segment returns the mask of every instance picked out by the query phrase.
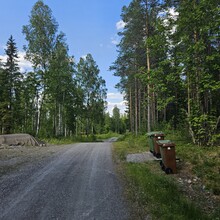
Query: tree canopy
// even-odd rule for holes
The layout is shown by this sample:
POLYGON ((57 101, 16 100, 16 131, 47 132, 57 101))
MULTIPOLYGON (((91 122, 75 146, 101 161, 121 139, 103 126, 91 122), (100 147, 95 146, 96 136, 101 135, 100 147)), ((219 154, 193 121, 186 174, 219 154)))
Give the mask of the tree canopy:
POLYGON ((149 131, 152 129, 156 129, 158 125, 164 123, 168 124, 175 129, 184 127, 188 131, 192 138, 193 142, 199 145, 209 145, 213 144, 214 138, 219 132, 220 110, 219 100, 216 95, 220 93, 220 75, 219 42, 220 25, 219 2, 215 0, 210 1, 206 0, 201 1, 193 0, 179 1, 133 0, 128 6, 123 8, 121 17, 126 26, 119 34, 121 40, 118 46, 118 57, 110 68, 114 71, 114 75, 120 77, 120 82, 117 86, 120 90, 124 92, 128 105, 128 111, 131 131, 136 133, 149 131))
POLYGON ((91 134, 101 129, 105 117, 106 97, 106 88, 105 81, 100 75, 99 69, 91 54, 88 54, 85 60, 81 58, 78 64, 74 61, 74 57, 69 55, 69 51, 65 35, 63 32, 58 33, 58 24, 53 16, 50 7, 40 0, 35 3, 32 9, 29 19, 29 24, 23 26, 23 31, 27 44, 24 48, 26 52, 26 57, 32 64, 33 70, 29 72, 21 73, 18 66, 18 58, 16 45, 12 35, 6 45, 7 62, 0 65, 0 80, 1 84, 0 93, 0 114, 1 118, 0 125, 0 133, 26 132, 37 136, 46 137, 52 137, 65 136, 84 133, 91 134))

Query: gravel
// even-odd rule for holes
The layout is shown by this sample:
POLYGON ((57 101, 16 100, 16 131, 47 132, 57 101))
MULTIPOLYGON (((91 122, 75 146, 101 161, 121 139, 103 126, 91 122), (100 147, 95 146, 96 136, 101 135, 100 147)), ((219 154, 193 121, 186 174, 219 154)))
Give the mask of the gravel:
POLYGON ((31 161, 28 160, 22 165, 8 174, 0 176, 0 219, 8 220, 31 219, 61 219, 82 220, 86 219, 107 220, 113 219, 117 220, 129 219, 129 211, 122 197, 122 188, 115 173, 112 161, 111 148, 111 142, 105 143, 85 143, 51 148, 48 152, 46 147, 42 149, 36 159, 32 154, 31 161))
POLYGON ((160 160, 153 156, 153 154, 149 152, 142 152, 144 153, 129 154, 127 155, 126 160, 127 162, 140 163, 141 163, 149 161, 160 160))

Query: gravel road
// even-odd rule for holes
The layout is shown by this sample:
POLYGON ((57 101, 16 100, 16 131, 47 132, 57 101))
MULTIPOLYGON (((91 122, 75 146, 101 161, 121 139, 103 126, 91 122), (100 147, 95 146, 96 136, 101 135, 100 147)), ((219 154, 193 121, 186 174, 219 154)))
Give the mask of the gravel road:
POLYGON ((0 219, 8 220, 43 219, 62 219, 79 220, 83 219, 96 220, 117 220, 129 219, 128 210, 122 198, 122 189, 115 173, 111 153, 111 142, 105 142, 101 143, 83 143, 66 146, 54 155, 45 159, 39 163, 30 163, 23 166, 17 172, 13 172, 0 178, 0 219))

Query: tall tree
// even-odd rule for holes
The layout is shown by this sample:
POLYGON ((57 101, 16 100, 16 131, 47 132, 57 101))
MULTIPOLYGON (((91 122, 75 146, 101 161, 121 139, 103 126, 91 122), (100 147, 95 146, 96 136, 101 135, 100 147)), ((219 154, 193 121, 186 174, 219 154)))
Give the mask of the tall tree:
POLYGON ((49 94, 49 102, 55 103, 51 105, 49 110, 53 112, 53 125, 50 126, 54 128, 53 129, 54 135, 63 135, 66 133, 67 129, 71 127, 70 122, 67 127, 67 120, 72 121, 72 125, 74 122, 73 118, 69 119, 71 118, 67 117, 68 108, 72 115, 74 115, 74 111, 73 106, 75 106, 75 101, 77 98, 77 96, 73 79, 74 68, 73 65, 73 58, 68 55, 68 47, 65 41, 65 35, 62 33, 58 35, 56 42, 55 49, 54 50, 48 75, 47 80, 48 89, 47 94, 49 94))
POLYGON ((82 108, 81 110, 82 114, 81 113, 82 118, 85 118, 86 133, 87 135, 91 133, 94 134, 95 130, 95 125, 96 125, 104 121, 104 113, 106 102, 105 104, 106 94, 107 89, 106 91, 105 80, 99 75, 100 69, 99 71, 98 67, 91 54, 88 54, 85 59, 81 58, 77 66, 76 78, 78 89, 81 89, 83 110, 82 108))
POLYGON ((120 129, 120 109, 115 105, 112 112, 113 112, 112 118, 113 122, 113 124, 114 132, 119 133, 120 129))
POLYGON ((151 127, 155 126, 156 122, 156 118, 155 114, 156 110, 155 94, 153 89, 151 73, 152 68, 155 68, 156 62, 156 57, 151 54, 148 39, 155 34, 155 26, 159 10, 159 1, 153 0, 133 0, 128 7, 123 7, 122 12, 122 20, 126 23, 124 30, 118 34, 122 37, 118 46, 119 48, 119 56, 113 65, 110 69, 115 71, 115 75, 121 77, 121 82, 117 85, 126 93, 126 97, 129 104, 129 115, 131 127, 131 131, 137 133, 142 130, 142 131, 151 130, 151 127))
POLYGON ((22 83, 23 87, 23 103, 22 101, 23 107, 23 128, 25 128, 21 131, 24 132, 29 133, 33 135, 36 135, 36 126, 37 122, 36 120, 38 112, 38 96, 39 92, 38 90, 40 87, 40 81, 36 73, 37 72, 28 72, 27 74, 26 72, 24 79, 22 83))
POLYGON ((1 99, 1 107, 0 105, 2 116, 2 120, 3 126, 2 124, 3 133, 10 133, 15 129, 16 121, 20 119, 21 118, 19 114, 21 109, 20 107, 20 103, 19 99, 21 98, 20 90, 21 92, 21 74, 19 70, 18 61, 18 54, 16 45, 15 41, 11 35, 7 43, 5 51, 7 58, 5 65, 4 63, 4 68, 1 72, 1 87, 2 87, 1 91, 2 95, 1 99))
POLYGON ((137 133, 142 121, 148 125, 148 131, 156 126, 157 122, 165 121, 175 128, 185 123, 185 117, 188 121, 188 129, 193 141, 199 145, 212 144, 212 136, 218 132, 220 119, 219 115, 219 99, 216 97, 220 90, 219 79, 219 26, 219 1, 215 0, 208 1, 208 0, 163 1, 151 0, 133 0, 128 7, 123 7, 122 12, 122 18, 126 25, 123 31, 119 33, 121 40, 119 44, 118 57, 110 69, 113 70, 115 75, 120 77, 120 83, 116 86, 123 91, 128 102, 128 110, 130 121, 131 131, 137 133), (143 106, 148 109, 143 111, 143 106))
POLYGON ((5 72, 3 68, 3 64, 1 60, 0 61, 0 86, 1 84, 0 89, 0 133, 4 133, 4 122, 5 106, 5 97, 6 93, 5 93, 6 77, 5 72))
POLYGON ((142 4, 144 2, 141 0, 132 1, 128 7, 123 7, 121 17, 125 24, 126 24, 123 30, 118 35, 122 37, 118 47, 119 54, 117 59, 114 63, 110 68, 110 70, 113 70, 115 76, 119 76, 121 78, 120 83, 116 86, 123 92, 125 92, 129 108, 128 112, 130 120, 130 131, 137 133, 140 129, 141 120, 144 124, 146 121, 141 119, 142 112, 145 112, 144 105, 144 94, 145 88, 141 84, 138 75, 142 71, 142 67, 146 67, 146 52, 144 40, 145 38, 146 16, 146 12, 142 4))
POLYGON ((219 45, 220 47, 219 41, 220 25, 219 21, 220 17, 219 10, 219 2, 215 0, 210 1, 206 0, 202 1, 192 0, 194 1, 184 1, 180 3, 178 8, 179 16, 177 23, 177 35, 180 42, 178 46, 179 48, 179 55, 181 59, 181 63, 184 67, 183 73, 185 78, 185 82, 187 90, 187 115, 190 133, 194 142, 200 145, 211 144, 213 135, 216 131, 219 120, 219 101, 216 102, 216 94, 220 92, 219 75, 219 45))
POLYGON ((45 91, 47 87, 47 83, 46 79, 49 69, 50 63, 56 42, 56 36, 58 25, 55 19, 52 15, 51 9, 40 0, 35 3, 33 7, 28 25, 23 26, 23 33, 28 43, 29 44, 23 48, 26 50, 26 56, 28 60, 32 63, 35 70, 40 80, 40 85, 38 97, 38 110, 37 119, 36 134, 38 135, 40 129, 41 117, 41 112, 43 107, 45 96, 46 96, 45 91))

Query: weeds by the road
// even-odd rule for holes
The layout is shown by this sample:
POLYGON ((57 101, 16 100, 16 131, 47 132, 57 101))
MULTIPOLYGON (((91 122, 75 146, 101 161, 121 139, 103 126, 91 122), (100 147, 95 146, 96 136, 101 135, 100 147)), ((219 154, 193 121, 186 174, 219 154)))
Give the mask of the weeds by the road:
POLYGON ((49 138, 45 138, 44 141, 47 143, 55 145, 61 145, 77 143, 82 142, 92 142, 96 141, 96 137, 93 135, 88 136, 84 135, 81 135, 77 136, 73 136, 64 138, 64 137, 49 138))
POLYGON ((114 137, 118 137, 122 136, 116 133, 110 132, 106 134, 97 134, 96 136, 97 140, 104 140, 114 137))
MULTIPOLYGON (((136 219, 145 219, 147 214, 145 213, 150 213, 153 219, 218 219, 219 213, 219 208, 211 211, 200 207, 204 204, 200 204, 192 198, 189 198, 178 183, 177 179, 177 175, 167 175, 161 171, 158 161, 139 164, 131 163, 126 163, 126 155, 129 153, 133 153, 147 151, 149 150, 147 143, 146 136, 136 138, 133 136, 128 136, 114 145, 114 150, 119 166, 120 173, 122 174, 125 179, 125 191, 129 200, 134 208, 134 215, 136 219)), ((188 163, 192 163, 192 171, 199 175, 199 169, 202 169, 199 177, 205 179, 205 183, 213 183, 209 187, 214 193, 218 191, 220 182, 214 184, 214 178, 216 181, 219 177, 215 173, 219 163, 218 159, 213 159, 219 154, 219 150, 217 148, 209 149, 198 148, 192 145, 186 145, 182 142, 178 140, 176 148, 177 153, 181 160, 188 163), (195 163, 195 157, 200 157, 199 161, 195 163), (198 152, 200 152, 200 156, 198 156, 198 152), (210 155, 212 159, 209 159, 210 155), (204 172, 210 172, 205 174, 204 172)), ((172 138, 175 142, 178 138, 173 136, 172 138)), ((171 139, 171 135, 167 137, 171 139)))
POLYGON ((167 139, 169 139, 173 140, 176 144, 176 151, 178 155, 184 162, 188 162, 190 163, 192 168, 192 172, 200 178, 201 178, 203 182, 205 187, 210 190, 216 195, 220 195, 220 146, 210 147, 199 147, 192 144, 183 139, 180 135, 177 135, 173 133, 168 133, 167 135, 167 139))
POLYGON ((115 133, 109 132, 111 133, 104 134, 88 135, 88 136, 84 134, 82 135, 68 137, 64 138, 64 137, 49 138, 45 138, 44 141, 47 143, 55 145, 68 144, 83 142, 97 142, 108 139, 114 137, 120 137, 120 135, 115 133))

